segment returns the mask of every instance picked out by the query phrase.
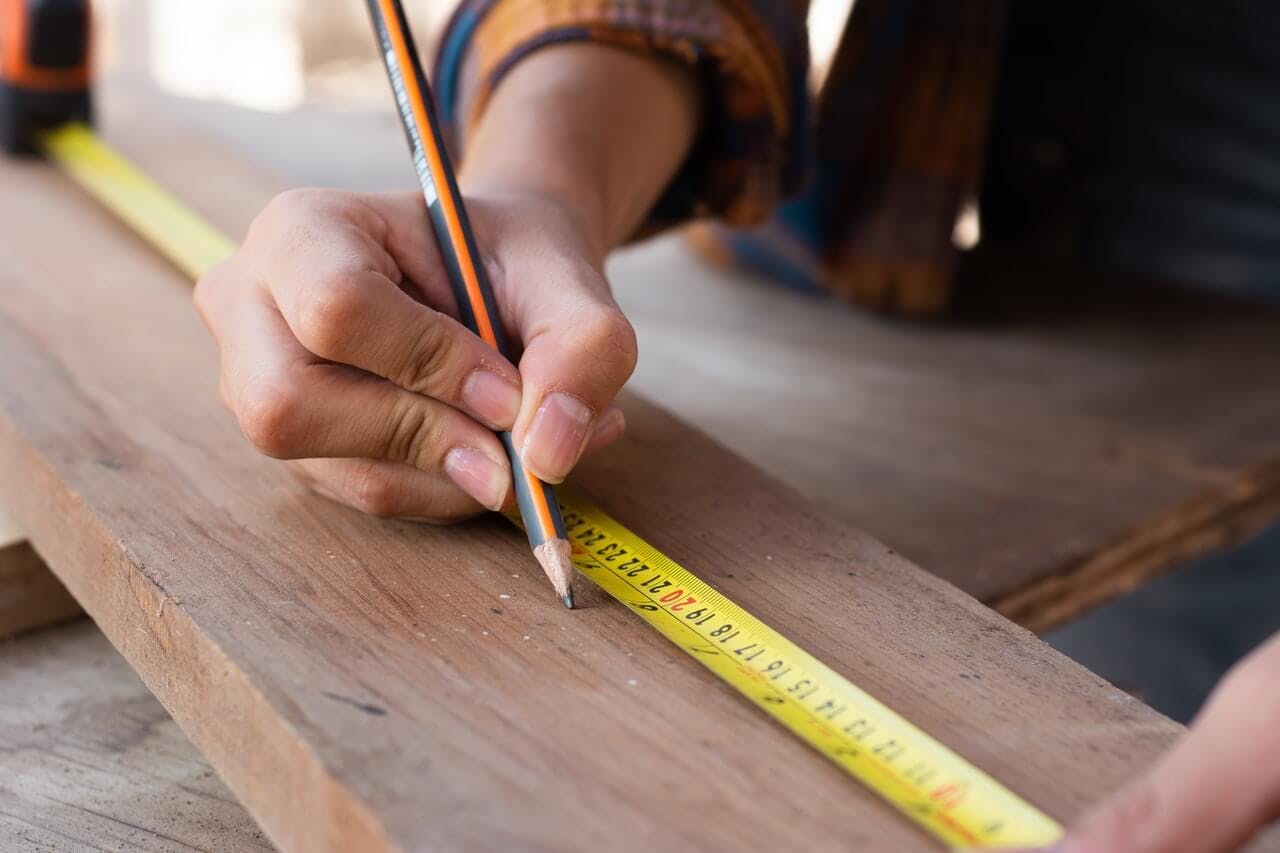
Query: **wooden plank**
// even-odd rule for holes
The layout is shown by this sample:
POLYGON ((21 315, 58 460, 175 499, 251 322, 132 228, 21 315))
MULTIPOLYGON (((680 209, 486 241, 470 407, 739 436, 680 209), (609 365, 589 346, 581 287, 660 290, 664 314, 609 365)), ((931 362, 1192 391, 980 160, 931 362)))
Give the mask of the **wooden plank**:
POLYGON ((160 705, 95 626, 85 620, 0 644, 0 849, 30 851, 122 850, 147 852, 271 850, 269 842, 160 705))
MULTIPOLYGON (((584 588, 582 610, 567 612, 546 591, 518 534, 494 519, 446 529, 367 518, 306 493, 276 464, 249 451, 216 395, 216 356, 191 309, 188 284, 57 175, 38 164, 4 163, 0 272, 0 463, 25 485, 2 495, 55 570, 269 834, 286 850, 517 847, 524 849, 650 849, 659 843, 694 850, 802 845, 812 848, 931 849, 922 834, 600 594, 584 588)), ((586 468, 580 483, 619 517, 797 641, 1058 818, 1069 819, 1145 767, 1180 729, 856 529, 827 519, 793 493, 693 430, 633 395, 626 401, 631 437, 586 468)), ((211 193, 196 199, 216 215, 246 221, 271 186, 210 147, 164 131, 150 118, 116 125, 117 134, 157 172, 195 174, 211 193)))
POLYGON ((0 508, 0 639, 42 626, 68 620, 80 614, 81 610, 65 588, 47 568, 28 542, 17 523, 0 508))

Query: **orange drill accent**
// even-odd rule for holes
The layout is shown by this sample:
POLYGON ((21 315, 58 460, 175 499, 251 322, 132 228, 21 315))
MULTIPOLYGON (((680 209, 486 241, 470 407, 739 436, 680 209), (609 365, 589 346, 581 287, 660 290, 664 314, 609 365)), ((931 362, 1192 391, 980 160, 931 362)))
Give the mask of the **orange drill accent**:
POLYGON ((29 32, 29 2, 25 0, 0 0, 0 80, 14 88, 48 92, 73 92, 87 89, 90 77, 88 51, 84 62, 77 67, 68 69, 46 69, 32 64, 26 50, 29 32))

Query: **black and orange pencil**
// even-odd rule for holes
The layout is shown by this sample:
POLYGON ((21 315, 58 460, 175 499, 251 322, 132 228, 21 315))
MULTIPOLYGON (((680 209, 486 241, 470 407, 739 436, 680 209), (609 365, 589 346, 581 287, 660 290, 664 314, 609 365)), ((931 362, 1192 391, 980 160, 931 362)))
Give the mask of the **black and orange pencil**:
MULTIPOLYGON (((467 327, 506 357, 511 356, 489 282, 479 258, 473 234, 449 159, 430 92, 400 0, 368 0, 370 13, 428 209, 429 217, 459 308, 460 318, 467 327)), ((509 432, 500 432, 499 436, 510 460, 519 509, 535 556, 566 606, 573 607, 570 547, 553 489, 524 468, 509 432)))

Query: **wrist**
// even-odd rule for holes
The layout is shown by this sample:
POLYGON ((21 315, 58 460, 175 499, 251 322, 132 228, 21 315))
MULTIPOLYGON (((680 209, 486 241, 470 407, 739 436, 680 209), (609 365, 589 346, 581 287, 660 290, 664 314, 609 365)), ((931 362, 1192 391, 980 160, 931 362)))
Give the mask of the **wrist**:
POLYGON ((617 244, 606 221, 605 201, 598 192, 569 176, 553 174, 555 170, 532 165, 526 174, 518 174, 503 168, 488 169, 482 166, 463 169, 459 176, 460 188, 465 196, 524 199, 537 202, 566 222, 582 240, 583 245, 590 250, 590 260, 602 268, 606 256, 617 244))
POLYGON ((699 112, 699 92, 693 69, 659 56, 589 43, 573 43, 542 48, 517 63, 496 86, 466 144, 467 153, 459 178, 466 193, 516 193, 553 202, 578 224, 587 242, 603 255, 632 235, 686 157, 696 135, 699 112))
POLYGON ((478 179, 468 180, 460 176, 460 186, 471 210, 471 205, 499 205, 511 211, 519 211, 528 227, 535 227, 544 234, 555 235, 556 249, 564 253, 575 255, 598 271, 603 271, 607 256, 612 247, 605 232, 578 201, 568 195, 562 195, 553 189, 542 184, 530 186, 528 182, 478 179))

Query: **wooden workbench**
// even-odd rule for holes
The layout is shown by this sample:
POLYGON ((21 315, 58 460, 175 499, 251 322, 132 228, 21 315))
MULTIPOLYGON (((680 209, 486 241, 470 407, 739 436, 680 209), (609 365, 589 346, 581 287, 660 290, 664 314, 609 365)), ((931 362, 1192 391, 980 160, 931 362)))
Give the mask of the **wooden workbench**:
MULTIPOLYGON (((491 522, 444 530, 365 518, 305 493, 274 463, 250 452, 216 398, 214 351, 190 310, 187 283, 75 189, 39 164, 0 164, 6 232, 0 275, 8 297, 0 311, 0 453, 4 497, 43 555, 273 839, 288 849, 424 847, 511 843, 534 849, 760 846, 796 844, 902 850, 930 848, 916 829, 670 648, 625 611, 586 590, 582 612, 568 614, 547 596, 516 533, 491 522), (698 821, 654 820, 677 803, 698 821)), ((833 665, 1059 819, 1069 819, 1146 766, 1179 729, 859 531, 836 521, 670 416, 632 396, 628 441, 585 467, 581 483, 618 516, 833 665)), ((215 147, 176 139, 136 117, 110 126, 125 148, 226 227, 238 233, 271 185, 215 147)))

